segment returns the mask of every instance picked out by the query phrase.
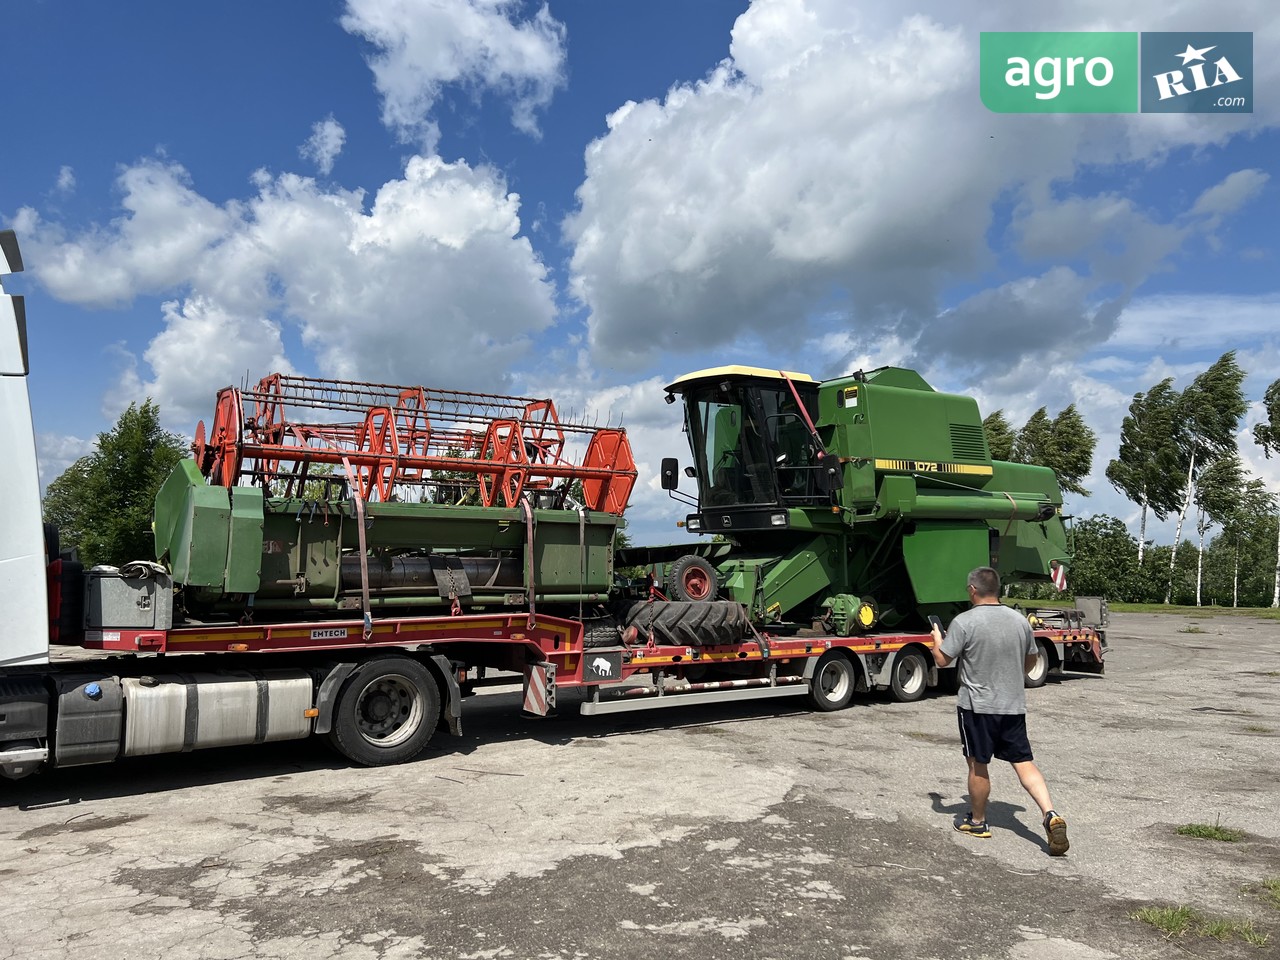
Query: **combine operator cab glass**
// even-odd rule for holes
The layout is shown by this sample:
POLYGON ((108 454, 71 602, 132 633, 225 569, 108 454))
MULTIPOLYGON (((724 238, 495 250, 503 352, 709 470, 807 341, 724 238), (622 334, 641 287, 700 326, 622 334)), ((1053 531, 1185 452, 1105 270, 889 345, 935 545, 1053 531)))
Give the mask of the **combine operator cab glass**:
MULTIPOLYGON (((729 381, 698 386, 688 396, 689 427, 696 459, 701 508, 786 504, 802 505, 819 499, 816 481, 816 452, 813 439, 786 383, 775 386, 729 381)), ((806 406, 816 407, 816 398, 806 398, 806 406)))

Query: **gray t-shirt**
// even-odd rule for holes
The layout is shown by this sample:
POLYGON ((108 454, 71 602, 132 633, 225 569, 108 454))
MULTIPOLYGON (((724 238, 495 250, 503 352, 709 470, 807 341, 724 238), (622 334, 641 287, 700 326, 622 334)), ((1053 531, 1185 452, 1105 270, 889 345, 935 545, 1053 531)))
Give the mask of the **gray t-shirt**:
POLYGON ((941 645, 942 652, 957 661, 959 683, 958 706, 978 713, 1007 715, 1026 714, 1024 683, 1025 658, 1036 652, 1036 643, 1027 618, 1011 608, 993 604, 982 604, 960 614, 953 620, 941 645))

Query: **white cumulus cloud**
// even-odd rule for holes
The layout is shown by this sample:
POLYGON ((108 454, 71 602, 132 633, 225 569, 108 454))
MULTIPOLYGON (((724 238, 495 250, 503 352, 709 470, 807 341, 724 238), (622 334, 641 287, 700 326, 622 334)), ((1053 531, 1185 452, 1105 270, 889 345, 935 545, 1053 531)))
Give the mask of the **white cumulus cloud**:
POLYGON ((520 229, 519 200, 496 170, 416 156, 407 163, 403 176, 381 186, 366 211, 364 192, 321 187, 314 179, 293 174, 255 174, 256 195, 218 205, 199 195, 180 165, 149 160, 123 171, 118 181, 125 213, 110 224, 73 234, 26 208, 19 215, 33 275, 59 299, 91 305, 123 305, 144 294, 169 297, 161 309, 163 328, 146 346, 128 393, 155 398, 171 423, 204 414, 217 388, 299 363, 288 357, 285 345, 291 331, 301 338, 322 374, 335 377, 473 387, 477 380, 492 382, 530 350, 531 338, 554 321, 554 289, 545 267, 520 229))
POLYGON ((299 148, 300 156, 315 163, 320 173, 326 176, 331 173, 335 162, 345 144, 346 136, 344 127, 331 115, 326 118, 313 124, 311 137, 299 148))
POLYGON ((514 126, 527 133, 537 135, 536 113, 549 104, 556 90, 565 83, 566 30, 544 4, 531 18, 518 19, 519 0, 349 0, 341 23, 345 30, 368 41, 376 50, 368 57, 383 104, 382 121, 407 141, 420 142, 428 152, 434 149, 439 133, 431 114, 446 85, 457 84, 478 91, 492 91, 510 101, 514 126))
MULTIPOLYGON (((935 322, 962 289, 981 280, 1008 239, 1028 261, 1023 278, 989 294, 1011 308, 1068 293, 1073 303, 1051 312, 1062 322, 1032 333, 1046 346, 1077 352, 1105 341, 1115 324, 1115 309, 1198 233, 1212 242, 1218 218, 1258 197, 1267 175, 1241 170, 1165 221, 1121 194, 1080 192, 1071 187, 1089 165, 1161 162, 1171 147, 1219 142, 1280 117, 1274 104, 1247 119, 1199 116, 996 115, 987 112, 977 97, 978 32, 983 29, 1158 29, 1177 26, 1178 7, 1141 0, 1119 12, 1098 0, 1053 10, 1012 3, 917 3, 913 15, 830 0, 755 0, 733 27, 729 56, 697 83, 674 85, 663 99, 624 104, 608 117, 608 132, 589 145, 577 209, 563 224, 572 247, 571 290, 589 310, 589 344, 597 357, 639 370, 661 352, 725 350, 751 336, 793 342, 846 329, 864 344, 890 337, 934 349, 935 322), (1012 201, 1015 219, 1007 229, 995 219, 999 205, 1012 201)), ((1259 29, 1258 46, 1280 31, 1257 0, 1228 0, 1220 10, 1221 29, 1259 29)), ((1008 309, 966 325, 968 335, 994 339, 1013 322, 1008 309)), ((1268 58, 1260 58, 1256 84, 1278 72, 1268 58)), ((949 341, 964 355, 968 343, 957 336, 949 341)))

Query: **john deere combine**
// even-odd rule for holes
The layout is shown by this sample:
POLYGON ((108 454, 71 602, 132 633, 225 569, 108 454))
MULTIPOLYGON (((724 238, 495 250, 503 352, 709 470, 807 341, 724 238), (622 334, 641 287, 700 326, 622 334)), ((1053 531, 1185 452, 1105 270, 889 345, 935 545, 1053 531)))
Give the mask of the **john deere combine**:
MULTIPOLYGON (((693 463, 682 472, 696 482, 697 500, 674 494, 697 508, 684 522, 687 529, 709 537, 695 548, 677 546, 626 551, 622 563, 666 563, 666 591, 675 600, 696 601, 719 597, 745 604, 756 622, 824 628, 843 637, 882 628, 922 629, 930 613, 948 620, 966 604, 966 574, 976 566, 992 564, 1006 580, 1049 580, 1056 565, 1068 559, 1067 533, 1061 515, 1062 494, 1051 469, 991 460, 975 400, 934 390, 914 371, 890 367, 819 383, 802 374, 735 366, 700 371, 681 377, 668 387, 668 403, 682 397, 693 463)), ((661 470, 663 487, 676 492, 680 472, 677 460, 666 459, 661 470)))

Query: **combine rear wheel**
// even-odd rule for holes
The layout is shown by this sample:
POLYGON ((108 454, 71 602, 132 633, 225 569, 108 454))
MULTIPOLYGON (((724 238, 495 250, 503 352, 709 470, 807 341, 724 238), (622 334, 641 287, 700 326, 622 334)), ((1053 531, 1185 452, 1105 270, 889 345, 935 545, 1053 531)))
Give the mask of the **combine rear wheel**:
POLYGON ((330 741, 337 750, 353 762, 369 766, 394 764, 412 759, 424 749, 436 729, 440 713, 440 693, 435 677, 420 662, 404 657, 389 657, 371 663, 358 670, 346 681, 335 705, 330 741))
POLYGON ((667 645, 700 646, 738 643, 749 634, 749 623, 745 610, 740 604, 720 601, 692 602, 655 602, 635 602, 627 612, 626 626, 635 626, 642 641, 652 632, 655 644, 667 645))
POLYGON ((667 580, 667 591, 670 598, 676 601, 701 602, 715 600, 719 587, 717 572, 709 562, 701 557, 692 554, 683 556, 672 564, 667 580))

